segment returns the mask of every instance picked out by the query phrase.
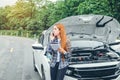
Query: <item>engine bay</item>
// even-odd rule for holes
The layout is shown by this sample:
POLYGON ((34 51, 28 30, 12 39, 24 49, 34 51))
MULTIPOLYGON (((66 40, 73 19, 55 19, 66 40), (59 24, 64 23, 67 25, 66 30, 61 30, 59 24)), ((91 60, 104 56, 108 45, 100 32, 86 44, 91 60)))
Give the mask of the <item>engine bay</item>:
POLYGON ((69 61, 70 64, 74 64, 78 63, 82 64, 87 63, 93 63, 106 62, 107 60, 107 62, 111 61, 118 60, 117 54, 116 53, 104 48, 105 49, 97 49, 83 48, 72 48, 71 53, 71 57, 69 61))

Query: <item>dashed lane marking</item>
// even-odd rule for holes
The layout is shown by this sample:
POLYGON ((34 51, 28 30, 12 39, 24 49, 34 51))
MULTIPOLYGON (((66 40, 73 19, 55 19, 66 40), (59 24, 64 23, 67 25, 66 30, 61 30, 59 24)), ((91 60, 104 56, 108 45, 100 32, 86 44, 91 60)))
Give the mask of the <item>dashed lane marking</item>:
POLYGON ((10 51, 12 53, 14 49, 15 48, 11 48, 10 51))

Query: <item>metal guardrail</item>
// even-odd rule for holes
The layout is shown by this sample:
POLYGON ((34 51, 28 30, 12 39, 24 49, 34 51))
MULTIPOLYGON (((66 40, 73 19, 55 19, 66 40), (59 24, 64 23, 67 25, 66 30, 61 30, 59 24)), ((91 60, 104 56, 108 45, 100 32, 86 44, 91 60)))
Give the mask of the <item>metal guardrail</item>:
POLYGON ((24 37, 31 38, 38 38, 40 36, 41 32, 42 31, 35 31, 37 32, 29 31, 24 31, 10 30, 0 30, 0 35, 14 36, 24 37))

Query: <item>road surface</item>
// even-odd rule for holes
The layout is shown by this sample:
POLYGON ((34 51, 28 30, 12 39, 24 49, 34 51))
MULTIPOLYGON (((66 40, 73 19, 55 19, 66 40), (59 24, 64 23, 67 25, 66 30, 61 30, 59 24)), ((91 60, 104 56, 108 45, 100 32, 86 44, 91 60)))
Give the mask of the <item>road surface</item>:
POLYGON ((31 46, 34 42, 33 40, 25 38, 12 37, 4 36, 0 36, 0 80, 40 80, 39 74, 36 72, 34 72, 33 67, 32 53, 32 49, 31 46))
MULTIPOLYGON (((34 42, 34 40, 25 38, 15 37, 4 36, 0 36, 0 80, 41 80, 38 73, 36 72, 34 72, 33 67, 32 48, 31 46, 34 42)), ((118 79, 114 79, 116 80, 120 80, 120 77, 116 78, 118 79)))

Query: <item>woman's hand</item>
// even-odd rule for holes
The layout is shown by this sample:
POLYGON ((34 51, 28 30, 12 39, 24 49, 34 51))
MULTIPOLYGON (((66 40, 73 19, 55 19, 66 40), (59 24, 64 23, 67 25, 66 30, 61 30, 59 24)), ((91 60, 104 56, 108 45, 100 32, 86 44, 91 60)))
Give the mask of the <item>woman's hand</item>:
POLYGON ((66 51, 61 47, 57 50, 62 53, 66 53, 66 51))

